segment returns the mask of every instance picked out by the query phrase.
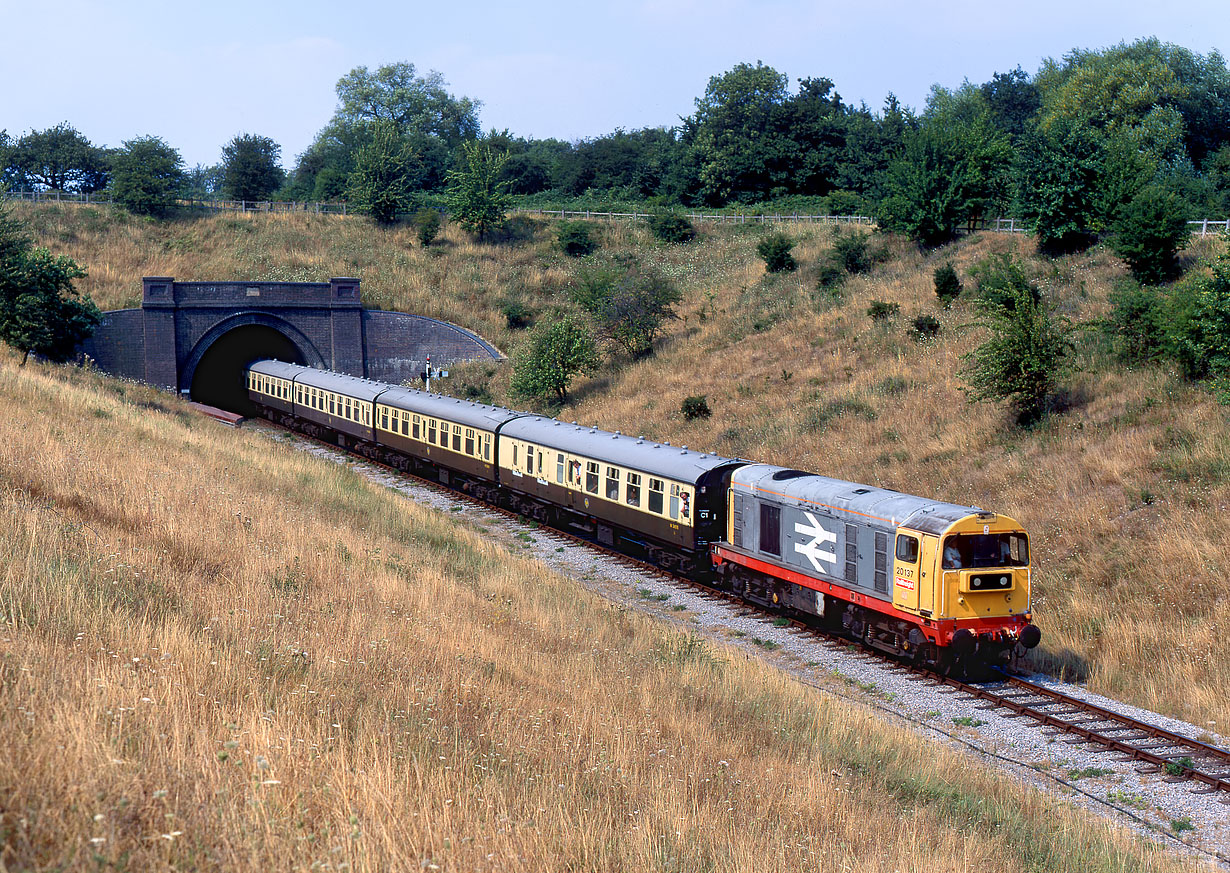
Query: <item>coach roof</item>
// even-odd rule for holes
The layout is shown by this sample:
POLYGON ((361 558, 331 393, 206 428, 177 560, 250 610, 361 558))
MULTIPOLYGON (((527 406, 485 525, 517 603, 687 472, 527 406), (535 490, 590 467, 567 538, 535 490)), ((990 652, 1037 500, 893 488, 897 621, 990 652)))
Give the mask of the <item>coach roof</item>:
POLYGON ((535 415, 510 420, 500 431, 501 436, 517 439, 639 472, 647 473, 678 481, 696 483, 707 473, 722 466, 743 463, 732 459, 593 428, 582 427, 535 415))
POLYGON ((411 412, 468 426, 487 431, 493 431, 502 423, 527 414, 503 408, 445 396, 399 386, 386 386, 388 390, 379 396, 378 403, 411 412))

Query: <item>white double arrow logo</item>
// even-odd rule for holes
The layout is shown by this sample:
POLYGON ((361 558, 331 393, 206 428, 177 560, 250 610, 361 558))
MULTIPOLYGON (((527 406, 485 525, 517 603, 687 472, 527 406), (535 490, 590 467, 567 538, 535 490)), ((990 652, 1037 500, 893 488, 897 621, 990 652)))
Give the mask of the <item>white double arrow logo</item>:
POLYGON ((827 568, 820 565, 821 560, 831 565, 837 560, 835 549, 837 538, 836 532, 830 532, 822 526, 815 516, 808 512, 803 513, 810 522, 810 526, 800 523, 794 525, 796 533, 806 536, 810 536, 811 540, 805 544, 794 544, 794 550, 808 558, 815 570, 823 571, 827 568), (822 549, 821 545, 833 543, 833 550, 822 549))

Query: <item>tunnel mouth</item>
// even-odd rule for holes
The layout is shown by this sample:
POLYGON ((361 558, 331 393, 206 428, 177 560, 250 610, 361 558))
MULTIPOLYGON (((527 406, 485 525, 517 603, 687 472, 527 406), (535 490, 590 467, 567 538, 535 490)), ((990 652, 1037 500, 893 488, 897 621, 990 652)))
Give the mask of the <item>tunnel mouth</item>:
POLYGON ((257 360, 272 359, 299 364, 305 363, 303 355, 295 343, 275 328, 258 324, 250 324, 233 328, 214 341, 203 354, 193 373, 189 394, 193 401, 248 416, 256 415, 256 408, 248 398, 244 370, 257 360))

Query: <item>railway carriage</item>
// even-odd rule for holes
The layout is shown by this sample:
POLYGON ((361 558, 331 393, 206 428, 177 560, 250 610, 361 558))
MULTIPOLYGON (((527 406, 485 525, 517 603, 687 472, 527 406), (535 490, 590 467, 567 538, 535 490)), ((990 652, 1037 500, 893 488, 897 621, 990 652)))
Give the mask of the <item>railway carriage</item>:
POLYGON ((247 377, 248 397, 253 403, 289 414, 293 413, 294 397, 294 380, 304 368, 300 366, 271 360, 263 360, 253 364, 248 368, 247 377))
POLYGON ((389 387, 375 381, 300 366, 295 381, 295 397, 294 416, 321 426, 337 433, 339 445, 344 444, 341 435, 347 435, 357 442, 372 443, 375 438, 373 400, 389 387))
POLYGON ((760 463, 735 470, 730 483, 727 540, 713 549, 719 576, 750 599, 772 605, 780 604, 821 617, 875 647, 934 661, 939 651, 967 655, 978 652, 978 661, 993 662, 1010 656, 1018 643, 1029 649, 1038 642, 1037 629, 1030 624, 1030 573, 1027 536, 1018 523, 1004 515, 760 463))
POLYGON ((497 480, 495 446, 497 432, 501 425, 524 414, 502 408, 460 400, 413 389, 393 386, 379 395, 375 401, 376 439, 380 445, 433 464, 441 481, 449 485, 453 474, 460 474, 465 481, 495 484, 497 480))
POLYGON ((723 535, 725 492, 731 471, 743 462, 611 432, 569 424, 535 415, 514 419, 501 426, 498 443, 500 485, 520 495, 520 503, 536 511, 539 507, 559 507, 572 513, 600 544, 638 549, 659 565, 681 567, 723 535))

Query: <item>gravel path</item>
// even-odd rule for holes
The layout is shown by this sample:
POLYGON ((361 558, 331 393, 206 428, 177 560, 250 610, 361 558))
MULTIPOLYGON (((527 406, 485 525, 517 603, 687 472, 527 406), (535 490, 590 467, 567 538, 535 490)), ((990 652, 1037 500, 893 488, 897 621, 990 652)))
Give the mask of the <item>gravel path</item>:
MULTIPOLYGON (((1027 718, 1004 718, 976 706, 977 701, 912 680, 863 654, 829 644, 732 603, 708 597, 654 573, 617 562, 551 531, 512 519, 343 452, 259 423, 251 424, 304 450, 353 468, 356 472, 482 531, 483 535, 572 578, 602 596, 671 623, 695 635, 742 650, 784 669, 802 682, 882 713, 886 719, 958 748, 1029 783, 1115 821, 1171 849, 1209 860, 1215 868, 1230 870, 1230 805, 1219 803, 1219 795, 1193 795, 1191 782, 1166 783, 1160 776, 1137 774, 1135 762, 1120 762, 1064 735, 1052 735, 1027 718)), ((1032 680, 1171 730, 1225 748, 1228 740, 1204 729, 1089 693, 1082 687, 1035 675, 1032 680)))

